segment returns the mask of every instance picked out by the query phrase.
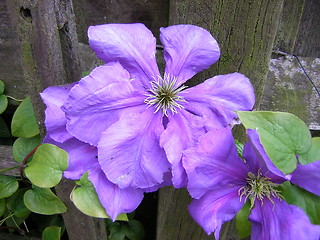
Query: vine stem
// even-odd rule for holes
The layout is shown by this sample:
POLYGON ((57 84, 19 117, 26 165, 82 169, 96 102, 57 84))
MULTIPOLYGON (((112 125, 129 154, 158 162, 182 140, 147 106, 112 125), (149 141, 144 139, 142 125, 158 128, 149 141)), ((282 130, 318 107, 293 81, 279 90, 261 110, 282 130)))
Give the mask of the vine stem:
POLYGON ((21 163, 20 170, 20 175, 23 182, 26 183, 24 176, 24 170, 26 166, 26 164, 30 157, 35 153, 39 146, 41 146, 41 144, 40 144, 32 150, 24 159, 21 163))

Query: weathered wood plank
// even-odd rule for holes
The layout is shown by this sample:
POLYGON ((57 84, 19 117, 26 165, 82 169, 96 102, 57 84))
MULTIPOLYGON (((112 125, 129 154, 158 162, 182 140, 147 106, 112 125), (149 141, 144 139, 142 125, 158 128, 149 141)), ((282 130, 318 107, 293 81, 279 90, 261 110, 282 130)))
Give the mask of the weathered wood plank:
MULTIPOLYGON (((259 1, 233 1, 229 0, 211 1, 207 0, 199 1, 176 0, 170 2, 170 24, 174 24, 185 23, 199 25, 209 30, 220 44, 221 50, 221 58, 215 66, 200 74, 186 84, 191 85, 197 84, 214 75, 219 74, 224 74, 237 71, 242 73, 249 77, 254 86, 257 99, 256 107, 258 108, 262 95, 262 90, 269 68, 269 63, 283 5, 283 1, 273 0, 269 1, 265 0, 259 1)), ((187 195, 182 196, 179 190, 160 189, 157 240, 186 239, 207 239, 198 229, 195 223, 184 217, 187 213, 186 205, 189 200, 187 195), (175 227, 169 228, 168 225, 161 225, 167 222, 174 223, 175 227), (165 198, 171 198, 171 202, 164 201, 165 198), (185 238, 180 238, 180 236, 188 236, 185 238)), ((236 236, 233 224, 231 222, 221 234, 221 239, 240 239, 236 236)))
POLYGON ((298 33, 295 47, 293 53, 298 56, 307 57, 320 57, 320 19, 319 15, 320 9, 320 0, 305 0, 305 4, 298 33))
MULTIPOLYGON (((275 111, 284 111, 292 113, 299 117, 308 125, 311 130, 320 130, 320 100, 316 91, 302 69, 296 57, 287 55, 288 56, 278 56, 280 58, 272 59, 270 65, 270 69, 263 93, 263 99, 261 103, 261 109, 265 109, 275 111)), ((320 58, 304 57, 298 57, 301 63, 312 80, 318 89, 320 89, 320 58)))
POLYGON ((155 35, 158 39, 159 33, 159 28, 168 25, 168 12, 169 0, 147 0, 149 1, 133 0, 129 1, 123 0, 114 1, 110 0, 73 0, 73 3, 75 11, 79 41, 83 43, 87 43, 87 30, 90 25, 95 25, 107 23, 126 23, 141 22, 145 24, 155 35))
POLYGON ((305 2, 305 0, 284 0, 283 11, 282 11, 278 29, 274 45, 274 49, 277 50, 292 54, 294 49, 298 32, 303 11, 305 2))
MULTIPOLYGON (((15 53, 20 56, 23 76, 21 83, 26 89, 33 102, 37 118, 40 124, 41 134, 44 137, 45 131, 43 122, 44 118, 44 105, 39 97, 39 93, 49 86, 63 84, 70 82, 79 81, 81 74, 81 70, 80 65, 78 43, 71 0, 9 0, 6 2, 11 24, 16 34, 18 45, 15 53)), ((56 187, 57 194, 70 209, 67 213, 63 214, 68 234, 69 240, 76 240, 81 239, 86 240, 103 239, 107 238, 106 232, 103 226, 104 222, 100 219, 99 224, 93 219, 73 209, 73 205, 70 199, 70 192, 74 185, 71 181, 64 181, 56 187)))
MULTIPOLYGON (((14 167, 18 165, 19 165, 19 163, 15 161, 12 155, 12 146, 8 146, 0 145, 0 169, 5 169, 14 167)), ((19 168, 17 168, 12 170, 6 171, 0 174, 15 176, 19 176, 20 175, 20 171, 19 168)))

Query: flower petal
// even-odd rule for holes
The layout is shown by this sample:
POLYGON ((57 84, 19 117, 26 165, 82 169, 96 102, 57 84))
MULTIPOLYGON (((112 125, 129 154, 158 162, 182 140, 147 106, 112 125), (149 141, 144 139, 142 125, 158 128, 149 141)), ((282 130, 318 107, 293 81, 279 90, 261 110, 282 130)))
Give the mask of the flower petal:
POLYGON ((160 76, 155 57, 156 47, 156 40, 150 30, 148 30, 142 23, 137 23, 133 24, 107 24, 94 26, 90 26, 88 31, 89 43, 92 49, 96 52, 97 56, 106 62, 112 62, 116 61, 120 62, 123 67, 128 70, 132 78, 136 78, 143 83, 144 87, 149 87, 149 82, 153 77, 160 76))
POLYGON ((67 130, 77 138, 82 141, 92 145, 97 146, 99 140, 102 132, 106 130, 111 125, 118 120, 121 114, 128 114, 145 108, 143 92, 142 93, 134 89, 130 81, 128 72, 118 63, 113 63, 111 64, 102 66, 94 69, 90 75, 84 78, 70 91, 70 95, 63 107, 68 121, 67 126, 67 130))
POLYGON ((99 165, 97 157, 97 148, 90 145, 82 142, 76 139, 77 138, 72 138, 68 140, 63 143, 59 143, 53 140, 46 136, 43 143, 48 143, 53 144, 64 150, 68 153, 69 157, 68 164, 68 168, 63 172, 64 177, 69 179, 76 180, 80 179, 83 174, 87 171, 96 166, 99 165))
POLYGON ((143 198, 143 190, 139 189, 131 188, 121 189, 116 185, 110 182, 100 168, 90 170, 88 178, 93 184, 95 188, 100 201, 102 205, 106 210, 107 214, 110 216, 113 221, 115 221, 118 215, 122 213, 129 213, 133 211, 138 207, 141 202, 143 198))
POLYGON ((204 230, 208 235, 214 232, 215 239, 219 239, 220 230, 224 222, 231 220, 242 207, 244 203, 240 201, 238 193, 238 187, 231 187, 225 188, 219 188, 208 192, 203 196, 199 199, 192 201, 188 208, 190 214, 193 218, 204 230))
POLYGON ((102 135, 101 139, 98 145, 98 153, 100 165, 110 181, 116 184, 121 188, 131 187, 142 188, 149 188, 163 182, 163 174, 170 169, 170 165, 166 158, 164 150, 159 145, 159 138, 163 130, 161 113, 154 114, 152 110, 149 109, 139 114, 134 114, 130 116, 125 116, 106 130, 102 135))
POLYGON ((248 169, 243 161, 239 157, 234 142, 231 131, 228 127, 224 129, 217 129, 209 132, 199 138, 199 143, 195 146, 184 151, 183 164, 188 176, 188 190, 192 197, 198 199, 211 189, 220 188, 222 186, 228 188, 232 186, 238 186, 238 188, 246 185, 246 180, 248 169))
POLYGON ((234 111, 247 110, 252 110, 255 100, 253 88, 248 78, 239 73, 231 73, 231 74, 215 76, 196 86, 183 91, 179 94, 188 102, 183 105, 185 109, 197 115, 204 117, 208 131, 218 127, 225 127, 233 122, 238 117, 234 111))
POLYGON ((301 165, 299 163, 296 169, 292 174, 290 181, 295 184, 319 196, 320 196, 320 160, 317 161, 305 165, 301 165))
POLYGON ((45 123, 47 134, 54 140, 58 142, 63 142, 73 137, 66 129, 66 124, 67 120, 64 112, 60 109, 68 97, 70 90, 75 84, 68 84, 68 85, 48 87, 40 94, 43 101, 46 105, 45 116, 45 123))
POLYGON ((247 130, 248 142, 245 144, 244 149, 243 156, 247 163, 252 173, 256 173, 260 170, 263 175, 269 178, 274 182, 279 184, 287 180, 285 176, 272 162, 266 153, 260 141, 259 133, 255 130, 249 129, 247 130))
POLYGON ((184 110, 180 110, 179 113, 173 115, 169 115, 169 121, 165 130, 162 134, 160 138, 160 146, 164 148, 166 154, 169 161, 172 165, 172 173, 173 177, 172 181, 175 188, 186 187, 187 179, 185 171, 182 165, 182 151, 187 148, 193 146, 201 135, 205 133, 201 119, 197 116, 191 114, 184 110))
POLYGON ((303 211, 303 210, 296 206, 287 204, 286 202, 282 200, 274 199, 274 205, 268 200, 263 202, 263 205, 259 204, 255 204, 255 208, 251 212, 248 219, 252 222, 251 239, 268 240, 273 239, 290 240, 294 239, 305 240, 319 240, 320 234, 320 226, 311 224, 309 219, 303 211))
POLYGON ((164 56, 166 63, 166 67, 165 72, 170 75, 178 78, 177 85, 180 85, 189 79, 197 73, 208 68, 220 58, 220 52, 219 45, 209 32, 203 28, 191 25, 177 25, 159 29, 161 30, 160 39, 164 47, 164 56))

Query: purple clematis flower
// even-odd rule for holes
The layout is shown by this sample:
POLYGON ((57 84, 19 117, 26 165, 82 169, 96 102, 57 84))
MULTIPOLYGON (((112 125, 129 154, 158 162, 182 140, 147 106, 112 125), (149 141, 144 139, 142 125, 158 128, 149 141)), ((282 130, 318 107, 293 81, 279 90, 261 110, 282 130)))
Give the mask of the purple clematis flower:
POLYGON ((41 93, 42 98, 47 107, 45 113, 45 123, 47 130, 47 134, 43 142, 54 144, 68 152, 69 158, 69 164, 67 169, 64 173, 64 177, 69 179, 76 180, 80 179, 83 174, 88 171, 88 175, 95 188, 101 203, 112 220, 115 220, 120 213, 129 213, 136 209, 142 201, 144 192, 152 191, 153 190, 131 188, 121 189, 116 185, 110 182, 106 177, 99 164, 97 157, 97 148, 86 143, 80 141, 72 136, 66 129, 66 122, 65 114, 60 108, 68 97, 70 90, 75 84, 55 87, 50 87, 41 93))
MULTIPOLYGON (((211 131, 200 137, 197 145, 184 151, 183 163, 188 176, 188 191, 194 199, 189 206, 189 212, 196 222, 205 230, 208 235, 214 232, 215 238, 219 239, 219 234, 223 223, 232 219, 248 199, 251 204, 251 212, 248 220, 252 222, 251 239, 267 240, 274 239, 289 240, 293 239, 314 240, 320 240, 320 226, 311 224, 309 219, 300 207, 287 204, 276 186, 288 180, 280 170, 276 168, 267 155, 260 142, 259 136, 256 130, 247 130, 248 142, 244 147, 243 160, 238 156, 231 131, 228 127, 211 131)), ((305 169, 297 168, 292 174, 291 178, 298 185, 320 196, 318 183, 320 179, 320 160, 304 166, 313 173, 313 179, 307 179, 302 175, 306 175, 305 169)))
POLYGON ((195 87, 186 88, 183 84, 197 73, 207 68, 218 60, 220 53, 219 46, 210 33, 202 28, 190 25, 179 25, 162 28, 160 38, 164 48, 164 55, 166 66, 164 74, 160 74, 155 58, 156 46, 156 40, 150 31, 142 24, 105 24, 107 25, 91 26, 88 31, 89 41, 91 47, 106 64, 95 69, 70 90, 69 95, 62 108, 67 120, 66 127, 68 134, 85 143, 98 148, 98 159, 101 170, 111 182, 123 189, 130 188, 143 189, 156 187, 164 181, 164 175, 172 172, 172 182, 175 187, 182 187, 186 185, 186 174, 181 162, 183 150, 194 145, 199 136, 217 127, 224 127, 232 123, 236 117, 235 110, 252 110, 254 103, 254 94, 252 86, 247 78, 239 73, 235 73, 213 77, 195 87))

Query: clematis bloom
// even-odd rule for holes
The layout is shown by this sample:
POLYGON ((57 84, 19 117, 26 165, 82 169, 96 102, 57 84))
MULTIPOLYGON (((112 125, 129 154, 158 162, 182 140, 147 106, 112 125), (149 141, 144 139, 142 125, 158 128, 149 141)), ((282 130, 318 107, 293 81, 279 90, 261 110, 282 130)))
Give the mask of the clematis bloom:
POLYGON ((88 176, 95 188, 101 203, 112 220, 115 220, 120 213, 128 213, 134 211, 140 204, 143 198, 143 193, 148 191, 147 189, 143 190, 141 189, 131 188, 121 189, 107 179, 100 166, 97 157, 97 148, 86 143, 80 141, 72 136, 66 129, 66 120, 65 115, 61 108, 64 102, 68 97, 70 90, 75 84, 69 84, 69 85, 49 87, 40 94, 47 107, 45 113, 45 123, 47 130, 47 134, 43 142, 53 144, 67 151, 69 156, 69 164, 67 169, 63 173, 65 178, 76 180, 80 179, 83 174, 88 171, 88 176))
POLYGON ((130 188, 142 189, 153 188, 163 183, 165 174, 172 173, 172 182, 175 187, 182 187, 186 185, 186 175, 182 163, 182 151, 195 143, 198 137, 208 131, 217 127, 224 127, 232 123, 236 117, 235 110, 252 110, 254 103, 254 94, 252 86, 247 78, 239 73, 234 73, 213 77, 195 87, 187 88, 183 84, 197 73, 207 68, 218 60, 220 53, 218 44, 209 32, 202 28, 190 25, 178 25, 160 29, 160 39, 164 48, 164 57, 166 64, 163 76, 161 75, 156 62, 156 39, 148 29, 142 24, 136 24, 110 24, 91 26, 88 31, 89 41, 91 47, 95 52, 106 64, 95 69, 70 90, 69 95, 62 107, 66 117, 66 129, 69 134, 81 141, 97 148, 99 165, 108 180, 123 189, 130 188))
MULTIPOLYGON (((248 140, 244 147, 243 155, 244 161, 239 157, 234 142, 230 128, 223 128, 211 131, 200 137, 197 145, 184 151, 183 163, 188 176, 188 191, 194 199, 189 206, 189 212, 196 222, 205 230, 208 235, 214 232, 215 239, 219 239, 219 234, 223 223, 232 219, 243 206, 247 199, 251 204, 251 212, 248 219, 252 222, 251 239, 267 240, 271 239, 292 240, 290 239, 318 240, 320 236, 320 226, 311 224, 309 219, 302 209, 296 206, 287 204, 276 187, 288 179, 271 161, 264 150, 256 130, 247 130, 248 140)), ((315 194, 320 195, 318 183, 320 179, 320 160, 297 168, 290 177, 298 185, 315 194), (306 177, 306 167, 308 172, 315 173, 306 177)))

